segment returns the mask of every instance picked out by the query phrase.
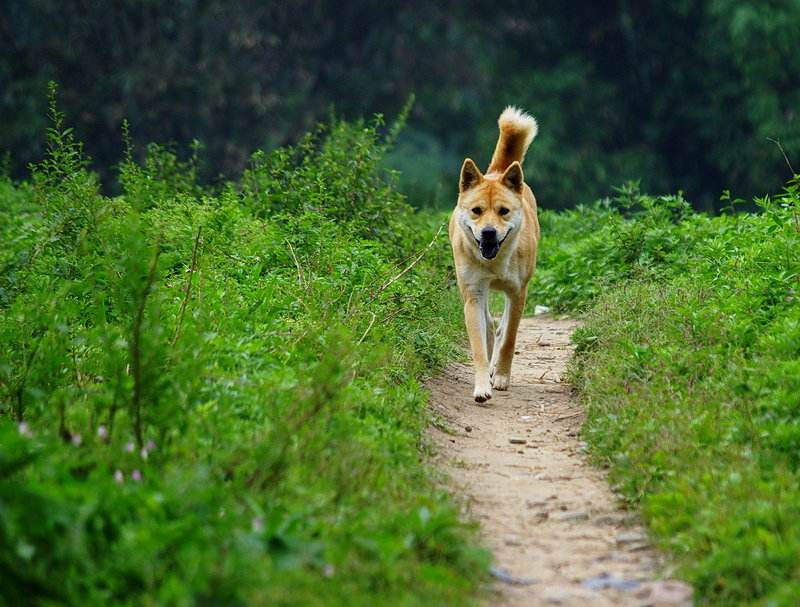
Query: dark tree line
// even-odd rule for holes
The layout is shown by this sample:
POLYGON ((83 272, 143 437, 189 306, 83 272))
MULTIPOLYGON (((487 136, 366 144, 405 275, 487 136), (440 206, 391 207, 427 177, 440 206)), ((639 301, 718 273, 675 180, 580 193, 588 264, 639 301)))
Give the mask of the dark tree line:
POLYGON ((417 100, 392 162, 404 171, 407 190, 420 201, 435 194, 449 202, 459 162, 466 154, 486 164, 495 134, 495 118, 505 103, 519 104, 539 117, 541 130, 526 167, 544 207, 570 206, 605 193, 625 179, 641 179, 645 188, 659 190, 684 189, 690 198, 710 206, 724 187, 743 197, 777 189, 788 174, 782 155, 767 138, 779 138, 788 154, 800 165, 800 85, 797 80, 797 42, 800 38, 800 0, 656 0, 488 2, 367 2, 186 0, 166 3, 154 0, 79 1, 7 0, 0 14, 0 146, 10 154, 12 173, 22 176, 25 165, 43 154, 47 81, 56 80, 60 86, 60 102, 99 170, 107 179, 123 150, 119 127, 124 117, 130 121, 135 142, 174 142, 183 150, 196 138, 205 145, 205 176, 233 175, 245 166, 252 150, 290 143, 332 112, 347 118, 382 113, 391 119, 414 92, 417 100))

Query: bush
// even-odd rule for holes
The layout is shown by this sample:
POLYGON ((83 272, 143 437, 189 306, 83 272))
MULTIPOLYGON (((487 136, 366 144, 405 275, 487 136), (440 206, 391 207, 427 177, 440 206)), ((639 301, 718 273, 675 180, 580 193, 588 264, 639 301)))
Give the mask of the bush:
POLYGON ((571 371, 589 410, 584 432, 596 461, 610 468, 613 483, 631 503, 639 504, 658 544, 675 555, 682 576, 694 584, 701 604, 795 604, 800 570, 800 482, 800 305, 800 179, 796 176, 779 197, 756 200, 762 212, 711 217, 687 213, 680 198, 634 196, 639 210, 606 202, 564 215, 547 215, 542 232, 558 243, 548 252, 545 240, 540 278, 534 290, 536 299, 562 309, 587 309, 585 326, 575 335, 579 353, 571 371))
POLYGON ((438 238, 424 259, 399 280, 391 280, 437 233, 442 217, 413 212, 378 165, 386 147, 375 125, 335 123, 294 147, 256 156, 241 180, 210 191, 196 184, 194 164, 179 161, 169 149, 151 145, 141 166, 128 157, 120 165, 121 196, 107 199, 60 115, 54 110, 50 152, 29 183, 0 182, 0 232, 9 246, 0 251, 0 439, 0 592, 4 603, 81 604, 469 604, 486 569, 486 556, 421 461, 428 418, 425 392, 419 381, 453 353, 461 312, 445 267, 449 252, 444 238, 438 238))

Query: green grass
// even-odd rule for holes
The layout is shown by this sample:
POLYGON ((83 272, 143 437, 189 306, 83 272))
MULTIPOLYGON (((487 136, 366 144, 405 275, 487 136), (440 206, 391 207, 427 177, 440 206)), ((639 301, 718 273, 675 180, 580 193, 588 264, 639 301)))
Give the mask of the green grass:
POLYGON ((694 584, 699 604, 795 605, 800 592, 800 224, 800 182, 796 177, 779 198, 759 200, 760 213, 709 217, 692 213, 677 197, 648 197, 628 187, 617 199, 559 215, 545 214, 542 231, 546 235, 540 272, 531 297, 558 309, 585 311, 585 325, 575 336, 578 352, 571 373, 589 410, 584 432, 596 462, 609 468, 613 485, 642 512, 658 545, 676 558, 679 575, 694 584))
MULTIPOLYGON (((425 429, 431 421, 421 380, 455 355, 463 337, 460 302, 454 284, 441 215, 414 211, 398 192, 382 161, 398 129, 381 138, 382 124, 332 123, 292 147, 255 155, 241 179, 212 188, 197 184, 195 160, 182 161, 166 148, 150 145, 140 163, 129 149, 119 166, 120 197, 107 198, 54 105, 48 155, 22 184, 0 177, 0 472, 0 603, 55 605, 470 605, 480 601, 489 558, 428 465, 425 429), (401 272, 433 240, 433 245, 417 265, 401 272)), ((584 432, 596 462, 609 468, 612 483, 646 518, 656 543, 674 556, 679 575, 693 583, 700 604, 794 605, 800 586, 800 179, 794 178, 780 197, 758 200, 759 214, 695 214, 681 195, 652 197, 627 184, 613 198, 561 213, 543 212, 540 263, 529 302, 584 315, 571 374, 589 410, 584 432)))
POLYGON ((388 144, 376 133, 380 125, 336 123, 309 136, 296 147, 254 156, 251 168, 237 181, 209 191, 196 183, 194 165, 155 145, 140 165, 128 155, 120 165, 121 197, 106 198, 55 108, 48 155, 25 184, 0 179, 0 441, 0 602, 5 604, 80 605, 435 605, 472 604, 479 596, 489 559, 426 464, 427 394, 419 381, 452 355, 460 333, 460 305, 448 273, 449 251, 444 236, 402 279, 391 281, 436 234, 443 218, 411 210, 380 165, 388 144))

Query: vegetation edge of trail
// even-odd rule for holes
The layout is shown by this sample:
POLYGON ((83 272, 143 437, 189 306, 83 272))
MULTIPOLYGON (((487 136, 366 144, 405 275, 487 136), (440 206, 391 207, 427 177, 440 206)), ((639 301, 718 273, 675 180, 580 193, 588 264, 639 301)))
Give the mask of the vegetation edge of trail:
POLYGON ((586 404, 588 416, 583 432, 595 462, 609 469, 611 482, 642 513, 658 546, 674 557, 680 575, 695 586, 698 603, 720 605, 742 604, 793 605, 800 591, 800 481, 800 176, 793 177, 779 196, 757 199, 759 214, 739 213, 728 196, 728 212, 716 218, 693 212, 681 196, 647 196, 632 185, 621 189, 614 198, 563 213, 544 213, 542 258, 532 297, 557 309, 583 311, 586 325, 575 334, 577 353, 570 373, 586 404))
POLYGON ((320 604, 470 604, 478 599, 489 559, 424 460, 427 394, 418 380, 455 355, 461 310, 446 269, 450 253, 445 239, 435 237, 443 219, 437 214, 413 211, 380 163, 387 147, 380 122, 333 123, 304 138, 297 146, 255 155, 241 179, 211 191, 198 184, 194 163, 181 161, 169 150, 151 144, 141 165, 126 157, 120 165, 120 197, 103 197, 79 145, 53 105, 49 155, 26 182, 0 181, 0 265, 0 557, 0 599, 11 604, 38 600, 44 604, 320 604), (425 251, 408 267, 408 254, 425 251))

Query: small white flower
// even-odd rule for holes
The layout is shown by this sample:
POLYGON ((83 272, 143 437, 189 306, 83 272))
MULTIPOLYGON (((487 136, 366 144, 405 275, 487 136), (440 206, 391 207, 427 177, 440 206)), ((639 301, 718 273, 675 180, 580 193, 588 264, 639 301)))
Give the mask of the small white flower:
POLYGON ((118 469, 114 472, 114 481, 120 484, 124 482, 124 475, 122 471, 118 469))
POLYGON ((18 431, 20 435, 30 438, 32 435, 29 424, 25 421, 21 421, 18 426, 18 431))
POLYGON ((324 577, 329 578, 333 577, 335 573, 335 569, 334 565, 328 563, 324 565, 323 570, 322 572, 324 577))
POLYGON ((124 447, 125 452, 131 453, 134 451, 135 447, 133 442, 128 442, 124 447))
POLYGON ((98 437, 102 439, 106 439, 108 436, 108 430, 106 426, 104 425, 99 425, 97 429, 97 433, 98 437))
POLYGON ((263 517, 257 516, 252 519, 251 524, 253 532, 258 533, 262 533, 264 529, 264 522, 263 517))
POLYGON ((143 447, 140 452, 140 455, 142 459, 146 461, 148 458, 148 451, 146 447, 143 447))
POLYGON ((71 441, 73 445, 77 447, 81 446, 82 442, 82 438, 81 435, 76 433, 71 435, 71 441))

